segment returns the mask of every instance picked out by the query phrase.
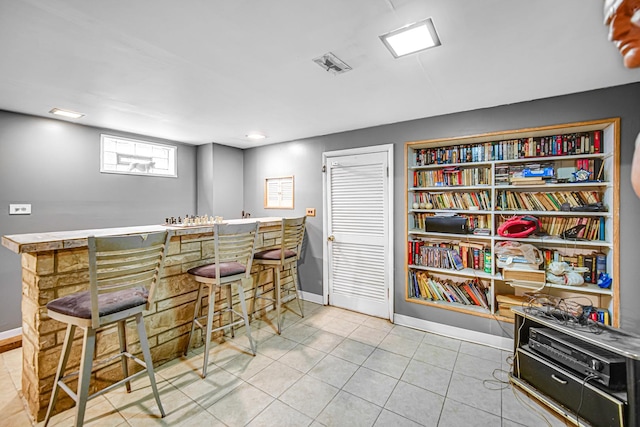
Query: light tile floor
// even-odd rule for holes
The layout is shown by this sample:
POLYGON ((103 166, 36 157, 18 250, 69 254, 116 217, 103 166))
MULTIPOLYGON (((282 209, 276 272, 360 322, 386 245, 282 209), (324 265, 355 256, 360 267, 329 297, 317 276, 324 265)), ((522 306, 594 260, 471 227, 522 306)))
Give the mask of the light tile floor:
MULTIPOLYGON (((146 379, 134 380, 132 393, 127 394, 123 388, 105 394, 88 403, 85 425, 106 426, 383 426, 565 426, 564 422, 521 392, 508 385, 509 352, 395 325, 384 320, 340 309, 304 302, 305 319, 285 309, 282 336, 275 335, 274 312, 252 322, 253 335, 258 344, 256 357, 249 354, 248 340, 241 330, 234 338, 218 343, 211 351, 206 380, 200 376, 203 358, 202 347, 189 352, 187 356, 157 367, 156 372, 161 397, 167 416, 161 419, 146 379)), ((0 354, 0 407, 2 414, 0 426, 31 426, 20 396, 21 349, 0 354)), ((50 426, 73 425, 74 408, 53 416, 50 426)))

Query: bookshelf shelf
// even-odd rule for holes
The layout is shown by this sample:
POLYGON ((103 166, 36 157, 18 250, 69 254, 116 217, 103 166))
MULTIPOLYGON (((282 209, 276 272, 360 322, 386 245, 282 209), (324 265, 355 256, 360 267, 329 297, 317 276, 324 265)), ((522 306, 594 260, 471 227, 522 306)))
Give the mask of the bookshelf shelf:
POLYGON ((607 182, 597 182, 593 182, 575 183, 549 183, 534 185, 496 185, 495 188, 497 190, 510 190, 521 189, 534 188, 539 190, 537 191, 543 191, 556 188, 560 189, 587 188, 605 187, 609 187, 612 185, 607 182))
POLYGON ((612 290, 600 288, 598 285, 592 284, 584 284, 579 286, 575 286, 556 284, 547 282, 543 285, 532 282, 506 282, 512 287, 525 289, 529 290, 533 289, 537 289, 541 290, 545 288, 566 290, 573 292, 606 295, 612 295, 612 290))
POLYGON ((545 216, 558 216, 581 217, 611 217, 611 212, 589 212, 567 211, 539 211, 517 210, 499 210, 493 212, 496 214, 508 214, 509 216, 516 215, 522 215, 545 216))
POLYGON ((603 241, 573 240, 566 240, 551 236, 547 237, 541 237, 537 238, 533 237, 521 238, 513 238, 498 236, 494 236, 494 241, 515 241, 533 244, 549 245, 567 247, 602 247, 613 248, 613 244, 609 242, 603 241))
POLYGON ((619 325, 619 263, 617 250, 619 238, 619 118, 614 118, 451 138, 406 142, 405 147, 406 235, 408 239, 406 273, 406 300, 473 315, 490 316, 509 321, 508 317, 500 317, 496 295, 506 294, 519 296, 534 289, 568 298, 587 298, 593 306, 609 309, 613 326, 619 325), (496 261, 495 250, 508 242, 518 242, 522 245, 531 245, 545 255, 539 269, 545 269, 551 261, 564 261, 575 267, 586 265, 590 274, 582 273, 587 282, 579 287, 540 283, 528 288, 511 286, 504 280, 496 261), (426 277, 461 286, 460 280, 471 280, 486 295, 488 308, 479 305, 455 302, 465 297, 440 300, 423 296, 417 279, 426 277), (498 234, 499 225, 513 216, 532 216, 538 218, 544 234, 518 238, 504 237, 498 234), (488 234, 450 233, 433 226, 432 216, 463 216, 466 220, 468 229, 479 228, 489 230, 488 234), (592 280, 599 272, 606 272, 612 279, 612 288, 600 289, 592 280), (578 209, 601 202, 608 211, 575 211, 559 210, 568 206, 578 209), (584 224, 577 239, 563 239, 559 236, 565 231, 584 224), (576 181, 579 169, 589 170, 592 181, 576 181), (464 269, 456 270, 453 265, 455 256, 463 260, 464 269), (596 258, 600 263, 596 271, 596 258))
POLYGON ((450 240, 473 241, 491 241, 492 236, 483 235, 467 234, 440 233, 436 232, 426 232, 422 230, 414 230, 409 230, 409 235, 421 236, 437 238, 444 240, 450 240))
POLYGON ((601 288, 596 285, 592 284, 586 284, 582 286, 571 286, 547 283, 547 287, 552 288, 568 290, 574 292, 580 292, 596 294, 608 295, 612 295, 612 289, 605 289, 601 288))
POLYGON ((508 164, 517 163, 541 163, 553 161, 564 160, 574 160, 578 155, 580 158, 593 159, 603 159, 609 157, 609 154, 605 153, 596 153, 592 154, 584 154, 562 155, 555 156, 533 157, 527 157, 514 159, 502 160, 498 160, 493 163, 496 165, 508 164))
POLYGON ((408 166, 410 170, 422 170, 437 169, 457 167, 468 168, 468 167, 489 166, 495 162, 465 162, 459 163, 445 163, 426 165, 418 166, 416 165, 412 166, 408 166))
POLYGON ((419 265, 410 265, 409 267, 416 270, 429 271, 437 273, 446 274, 457 276, 473 278, 478 278, 491 279, 492 275, 481 270, 477 270, 470 268, 465 268, 461 270, 449 269, 438 268, 419 265))
POLYGON ((480 189, 491 189, 491 186, 482 184, 482 185, 467 186, 459 185, 454 185, 422 187, 415 187, 409 188, 409 191, 415 192, 418 191, 443 192, 448 191, 457 191, 470 190, 472 191, 480 189))
POLYGON ((426 303, 431 305, 442 306, 445 308, 461 310, 466 311, 471 311, 478 314, 489 314, 489 310, 483 308, 478 306, 471 306, 458 303, 454 302, 434 301, 417 298, 412 299, 416 302, 426 303))

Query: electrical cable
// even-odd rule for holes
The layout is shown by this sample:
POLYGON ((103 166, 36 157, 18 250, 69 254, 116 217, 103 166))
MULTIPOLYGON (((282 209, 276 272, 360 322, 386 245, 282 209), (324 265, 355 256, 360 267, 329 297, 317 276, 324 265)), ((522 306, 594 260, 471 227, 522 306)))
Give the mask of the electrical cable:
POLYGON ((575 413, 576 417, 577 426, 579 427, 580 425, 580 419, 579 414, 582 407, 583 402, 583 398, 585 386, 588 381, 598 378, 596 375, 590 374, 583 379, 582 384, 580 396, 580 400, 579 405, 575 413))

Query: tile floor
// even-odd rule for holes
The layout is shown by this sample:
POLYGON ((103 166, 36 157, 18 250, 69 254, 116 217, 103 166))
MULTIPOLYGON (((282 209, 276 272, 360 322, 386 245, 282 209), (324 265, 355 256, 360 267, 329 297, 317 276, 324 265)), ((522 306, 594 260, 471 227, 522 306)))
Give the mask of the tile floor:
MULTIPOLYGON (((84 424, 99 426, 359 426, 562 426, 566 424, 539 405, 506 383, 509 366, 509 352, 391 324, 387 321, 348 311, 305 302, 305 319, 289 311, 284 311, 284 328, 281 336, 276 335, 272 312, 252 323, 254 336, 258 343, 258 355, 250 356, 247 337, 241 332, 234 338, 219 343, 211 351, 207 379, 201 379, 202 348, 190 351, 188 356, 157 367, 156 372, 161 397, 167 416, 161 419, 146 379, 134 380, 132 393, 128 394, 121 388, 89 401, 84 424)), ((12 426, 31 426, 20 396, 21 350, 17 349, 0 354, 0 408, 3 414, 0 425, 12 426)), ((73 425, 73 408, 53 417, 50 426, 73 425)))

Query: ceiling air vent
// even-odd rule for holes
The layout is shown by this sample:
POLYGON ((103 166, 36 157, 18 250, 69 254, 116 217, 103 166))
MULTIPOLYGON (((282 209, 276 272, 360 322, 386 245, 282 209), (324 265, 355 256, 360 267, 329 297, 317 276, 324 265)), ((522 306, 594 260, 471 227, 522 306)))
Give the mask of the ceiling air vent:
POLYGON ((312 60, 316 63, 326 71, 330 72, 334 74, 341 74, 351 70, 352 68, 345 63, 330 52, 312 60))

